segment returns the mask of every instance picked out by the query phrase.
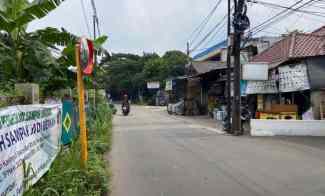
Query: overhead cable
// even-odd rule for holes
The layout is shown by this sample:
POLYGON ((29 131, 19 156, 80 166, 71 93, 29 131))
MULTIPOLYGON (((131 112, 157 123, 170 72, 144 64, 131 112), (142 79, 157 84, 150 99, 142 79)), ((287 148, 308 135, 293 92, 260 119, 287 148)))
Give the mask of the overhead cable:
POLYGON ((212 33, 214 33, 215 30, 221 25, 223 20, 225 20, 226 17, 227 19, 227 14, 224 14, 226 15, 222 18, 221 22, 217 23, 203 38, 200 42, 195 45, 195 47, 194 47, 189 51, 194 51, 198 48, 210 37, 212 33))
POLYGON ((319 12, 307 10, 295 9, 291 7, 284 6, 277 4, 261 1, 252 0, 248 0, 248 2, 259 4, 266 6, 278 8, 281 8, 294 11, 295 12, 299 12, 312 15, 316 16, 325 17, 325 15, 321 15, 324 14, 325 14, 324 12, 319 12))
POLYGON ((86 28, 87 28, 88 36, 91 36, 91 34, 88 18, 86 12, 85 5, 84 4, 84 0, 80 0, 81 2, 82 11, 83 15, 86 28))
POLYGON ((273 24, 288 17, 289 16, 294 13, 294 10, 298 10, 306 6, 307 6, 313 2, 315 0, 310 0, 299 6, 300 7, 293 8, 303 1, 304 0, 301 0, 289 7, 293 9, 292 11, 287 9, 280 12, 274 16, 270 18, 258 25, 254 27, 253 28, 250 33, 253 35, 254 35, 265 29, 266 29, 273 24))
POLYGON ((188 39, 189 42, 191 43, 195 42, 198 37, 199 37, 206 26, 209 22, 211 18, 219 6, 221 4, 222 0, 218 0, 216 4, 210 12, 204 19, 200 25, 196 28, 195 29, 190 35, 190 37, 188 39))

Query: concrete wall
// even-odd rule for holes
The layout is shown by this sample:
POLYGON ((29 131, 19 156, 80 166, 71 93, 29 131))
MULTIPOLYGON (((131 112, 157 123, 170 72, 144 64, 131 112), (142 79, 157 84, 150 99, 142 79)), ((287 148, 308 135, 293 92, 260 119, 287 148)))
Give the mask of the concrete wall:
POLYGON ((274 136, 278 135, 285 136, 325 136, 325 120, 311 120, 307 121, 303 120, 264 120, 252 119, 251 122, 251 135, 254 136, 274 136))
POLYGON ((26 100, 25 101, 26 103, 31 104, 38 104, 39 102, 39 95, 40 93, 39 86, 38 84, 30 83, 17 83, 19 84, 15 84, 15 90, 20 94, 24 96, 26 100))

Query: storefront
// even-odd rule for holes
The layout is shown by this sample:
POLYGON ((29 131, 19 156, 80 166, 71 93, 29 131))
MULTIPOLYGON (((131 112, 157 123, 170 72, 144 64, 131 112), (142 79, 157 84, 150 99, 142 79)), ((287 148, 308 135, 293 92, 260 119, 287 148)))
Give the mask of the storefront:
POLYGON ((269 71, 268 72, 268 80, 260 81, 248 81, 246 92, 249 97, 253 97, 256 99, 255 116, 256 119, 274 119, 309 120, 313 118, 310 112, 312 112, 310 91, 311 91, 306 63, 300 62, 294 63, 283 65, 269 71))
POLYGON ((255 114, 253 119, 259 119, 251 121, 252 135, 311 135, 318 136, 325 135, 325 128, 318 127, 323 123, 317 121, 322 120, 325 96, 323 89, 325 86, 324 82, 321 86, 319 81, 317 82, 313 80, 318 77, 313 78, 313 72, 311 71, 315 65, 314 63, 306 64, 307 60, 301 60, 285 64, 273 69, 268 70, 268 80, 258 81, 248 80, 247 85, 246 92, 249 100, 254 100, 249 103, 251 112, 255 114), (283 122, 283 120, 290 120, 294 122, 283 122), (317 87, 313 86, 316 82, 319 86, 317 87))

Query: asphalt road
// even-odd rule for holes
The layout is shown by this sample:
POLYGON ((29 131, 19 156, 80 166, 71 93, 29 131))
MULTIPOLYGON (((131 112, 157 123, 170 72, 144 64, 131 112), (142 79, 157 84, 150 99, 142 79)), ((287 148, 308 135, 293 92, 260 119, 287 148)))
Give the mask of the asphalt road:
POLYGON ((271 138, 237 137, 219 134, 204 126, 196 124, 174 116, 170 116, 160 109, 133 106, 130 116, 125 117, 118 113, 114 120, 114 138, 112 156, 113 181, 112 190, 112 196, 253 196, 274 196, 325 196, 325 138, 291 138, 281 137, 271 138))

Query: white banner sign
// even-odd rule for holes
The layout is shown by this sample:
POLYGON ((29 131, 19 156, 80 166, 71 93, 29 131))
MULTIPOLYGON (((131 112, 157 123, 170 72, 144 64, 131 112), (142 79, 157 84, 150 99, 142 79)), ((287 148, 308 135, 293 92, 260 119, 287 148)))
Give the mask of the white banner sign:
POLYGON ((242 66, 242 79, 245 80, 253 80, 258 81, 262 80, 263 81, 268 80, 268 64, 246 64, 242 66))
POLYGON ((160 87, 160 82, 155 82, 157 81, 153 82, 147 82, 147 88, 150 89, 159 89, 160 87))
POLYGON ((0 196, 13 195, 19 196, 23 194, 25 188, 36 183, 47 171, 57 155, 60 149, 61 129, 61 117, 62 105, 28 105, 24 106, 15 106, 6 108, 0 111, 0 196))
POLYGON ((248 81, 246 91, 247 94, 271 94, 278 93, 278 90, 277 85, 275 80, 267 80, 265 81, 248 81))

